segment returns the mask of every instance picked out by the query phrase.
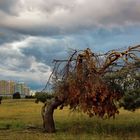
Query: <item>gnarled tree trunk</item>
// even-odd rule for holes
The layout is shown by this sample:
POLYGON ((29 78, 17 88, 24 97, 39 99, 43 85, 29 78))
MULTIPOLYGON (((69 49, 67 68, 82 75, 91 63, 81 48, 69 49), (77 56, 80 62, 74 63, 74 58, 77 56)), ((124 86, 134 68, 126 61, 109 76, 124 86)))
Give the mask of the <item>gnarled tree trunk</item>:
POLYGON ((53 117, 54 110, 58 108, 57 107, 61 105, 62 103, 63 102, 57 99, 59 98, 55 98, 46 108, 44 113, 43 120, 43 125, 45 132, 52 133, 54 133, 56 131, 55 126, 54 120, 53 117))

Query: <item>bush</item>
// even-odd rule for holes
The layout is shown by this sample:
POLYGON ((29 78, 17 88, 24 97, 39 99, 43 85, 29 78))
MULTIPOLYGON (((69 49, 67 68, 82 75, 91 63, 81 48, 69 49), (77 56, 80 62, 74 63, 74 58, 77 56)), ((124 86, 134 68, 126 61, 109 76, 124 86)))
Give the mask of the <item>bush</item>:
POLYGON ((124 107, 124 109, 132 111, 134 111, 139 108, 140 108, 140 88, 138 89, 137 89, 126 91, 124 96, 120 104, 121 107, 124 107))
POLYGON ((21 97, 19 92, 17 92, 13 94, 13 99, 20 99, 21 97))
POLYGON ((2 96, 0 96, 0 103, 1 105, 2 97, 2 96))
POLYGON ((36 97, 31 95, 29 96, 27 96, 26 94, 25 98, 28 99, 34 99, 36 97))
POLYGON ((35 101, 36 103, 41 102, 45 103, 48 99, 52 99, 54 96, 55 95, 44 92, 36 92, 35 96, 36 100, 35 101))

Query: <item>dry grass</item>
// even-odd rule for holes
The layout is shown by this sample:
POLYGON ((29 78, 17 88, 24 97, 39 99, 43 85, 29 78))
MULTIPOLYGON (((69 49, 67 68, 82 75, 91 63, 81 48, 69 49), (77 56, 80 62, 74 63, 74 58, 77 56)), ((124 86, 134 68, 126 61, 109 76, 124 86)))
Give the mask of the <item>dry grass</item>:
POLYGON ((104 120, 95 117, 91 118, 85 115, 78 112, 70 112, 67 107, 63 110, 59 110, 59 109, 55 111, 55 116, 54 116, 56 121, 57 133, 55 134, 47 134, 43 132, 42 127, 42 122, 40 113, 40 109, 42 105, 41 103, 37 104, 34 103, 34 100, 13 100, 7 99, 9 100, 4 100, 0 106, 0 140, 78 140, 76 139, 83 140, 105 140, 103 139, 110 140, 139 140, 140 138, 140 110, 139 110, 134 113, 122 110, 120 110, 120 115, 117 116, 116 119, 104 120))

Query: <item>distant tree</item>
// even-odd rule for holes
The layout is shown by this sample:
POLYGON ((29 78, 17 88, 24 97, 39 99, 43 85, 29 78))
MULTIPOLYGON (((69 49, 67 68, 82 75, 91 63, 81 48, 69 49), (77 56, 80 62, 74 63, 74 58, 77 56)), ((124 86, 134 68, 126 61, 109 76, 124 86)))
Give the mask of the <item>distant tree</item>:
POLYGON ((140 87, 139 89, 129 90, 131 91, 126 91, 120 104, 121 107, 124 107, 124 109, 132 111, 134 111, 139 108, 140 108, 140 87))
POLYGON ((139 108, 140 108, 140 62, 137 61, 137 62, 133 64, 133 67, 131 64, 131 68, 129 67, 124 68, 120 71, 122 72, 107 73, 109 74, 105 75, 106 82, 108 82, 113 88, 117 88, 117 90, 121 90, 122 95, 123 95, 119 103, 120 107, 124 107, 124 109, 132 111, 134 111, 139 108))
POLYGON ((1 105, 2 97, 2 96, 0 96, 0 103, 1 105))
POLYGON ((36 97, 31 95, 26 95, 25 98, 28 99, 34 99, 36 97))
MULTIPOLYGON (((129 67, 129 70, 134 65, 136 61, 140 62, 139 55, 140 49, 140 45, 131 47, 124 51, 117 50, 119 51, 112 50, 104 54, 99 54, 93 53, 88 47, 86 50, 80 51, 74 50, 71 54, 69 58, 65 60, 54 60, 55 64, 51 76, 50 74, 49 82, 52 78, 54 92, 55 94, 54 98, 49 102, 45 102, 45 103, 42 109, 44 111, 43 120, 43 124, 45 131, 50 133, 55 132, 55 126, 53 118, 53 112, 59 105, 62 110, 64 106, 69 106, 73 110, 77 109, 82 111, 87 114, 91 117, 96 116, 103 118, 107 118, 114 117, 118 112, 118 102, 123 96, 123 91, 122 85, 125 83, 118 84, 122 80, 120 76, 118 79, 113 79, 110 81, 106 79, 107 75, 112 74, 112 77, 115 76, 116 72, 122 73, 125 68, 129 67)), ((45 88, 43 91, 47 90, 47 84, 45 88)))
POLYGON ((45 92, 36 92, 35 95, 36 100, 35 101, 36 103, 40 102, 44 103, 48 100, 53 98, 55 96, 53 94, 45 92))
POLYGON ((20 99, 21 97, 19 92, 17 92, 13 94, 13 99, 20 99))
POLYGON ((135 64, 135 68, 132 70, 128 70, 129 72, 127 79, 125 80, 125 84, 124 95, 120 103, 120 106, 123 107, 125 107, 123 108, 131 111, 135 111, 135 110, 140 108, 140 62, 138 62, 135 64))

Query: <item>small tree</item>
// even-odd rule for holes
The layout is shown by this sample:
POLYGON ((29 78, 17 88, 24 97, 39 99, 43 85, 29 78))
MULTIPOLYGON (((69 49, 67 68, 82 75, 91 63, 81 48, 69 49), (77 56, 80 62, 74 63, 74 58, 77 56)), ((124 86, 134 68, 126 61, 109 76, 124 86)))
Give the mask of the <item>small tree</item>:
POLYGON ((132 111, 134 111, 138 108, 140 108, 140 87, 139 89, 129 90, 131 91, 126 91, 122 100, 120 104, 121 107, 124 107, 124 109, 132 111))
POLYGON ((2 96, 0 96, 0 103, 1 105, 2 97, 2 96))
POLYGON ((107 74, 105 77, 106 81, 111 84, 113 88, 117 88, 117 90, 121 90, 121 91, 123 94, 123 96, 119 103, 120 107, 122 107, 127 110, 134 111, 139 108, 140 108, 140 62, 137 61, 133 66, 131 64, 131 68, 127 67, 122 69, 121 72, 116 72, 107 74))
POLYGON ((20 99, 21 97, 19 92, 17 92, 13 94, 13 99, 20 99))
POLYGON ((54 96, 52 93, 42 92, 36 92, 35 95, 36 100, 35 101, 36 103, 40 102, 44 103, 48 100, 52 99, 54 96))
MULTIPOLYGON (((91 117, 95 115, 102 118, 106 117, 110 118, 111 117, 115 117, 115 113, 119 113, 117 107, 117 102, 122 96, 122 92, 115 82, 113 83, 106 81, 105 77, 108 73, 121 72, 124 68, 129 66, 133 66, 135 61, 139 61, 138 55, 137 55, 140 51, 140 46, 136 46, 134 47, 130 47, 126 50, 121 52, 122 51, 117 51, 113 50, 101 55, 102 54, 96 54, 92 52, 89 48, 83 51, 76 51, 78 50, 73 51, 68 60, 54 60, 55 64, 54 68, 50 76, 49 80, 53 79, 55 98, 48 103, 43 106, 44 111, 43 124, 45 131, 50 133, 55 131, 55 127, 53 117, 53 112, 59 105, 62 110, 64 106, 70 106, 70 109, 74 110, 78 109, 86 113, 91 117), (115 88, 111 85, 115 84, 115 88)), ((44 90, 48 87, 46 86, 44 90)))

